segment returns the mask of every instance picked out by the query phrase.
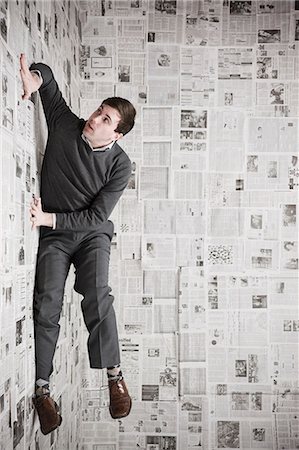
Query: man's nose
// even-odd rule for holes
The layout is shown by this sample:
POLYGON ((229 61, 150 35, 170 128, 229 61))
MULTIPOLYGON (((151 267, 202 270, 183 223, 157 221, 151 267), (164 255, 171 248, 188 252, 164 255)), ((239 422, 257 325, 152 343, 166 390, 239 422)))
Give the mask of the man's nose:
POLYGON ((94 125, 99 125, 101 123, 102 119, 103 118, 99 115, 95 116, 92 120, 92 123, 94 123, 94 125))

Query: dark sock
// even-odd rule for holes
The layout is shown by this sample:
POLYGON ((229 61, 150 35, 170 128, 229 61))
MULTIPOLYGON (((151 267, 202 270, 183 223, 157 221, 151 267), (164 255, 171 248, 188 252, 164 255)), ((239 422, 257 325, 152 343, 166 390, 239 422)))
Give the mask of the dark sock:
POLYGON ((50 395, 49 384, 41 386, 35 385, 35 394, 37 397, 45 395, 50 395))
POLYGON ((107 367, 107 373, 108 381, 118 381, 123 379, 122 373, 120 368, 120 364, 115 365, 110 367, 107 367))

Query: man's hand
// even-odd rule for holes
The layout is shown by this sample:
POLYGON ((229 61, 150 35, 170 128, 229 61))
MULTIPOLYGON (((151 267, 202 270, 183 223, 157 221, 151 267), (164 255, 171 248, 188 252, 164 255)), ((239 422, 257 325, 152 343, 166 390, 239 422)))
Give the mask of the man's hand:
POLYGON ((30 210, 32 227, 31 228, 32 230, 38 226, 42 226, 53 227, 53 217, 51 213, 43 212, 41 202, 41 198, 35 198, 30 204, 30 210))
POLYGON ((20 58, 20 73, 23 85, 24 93, 22 96, 22 100, 29 99, 32 93, 37 91, 40 87, 42 83, 41 79, 37 74, 30 71, 26 61, 25 54, 21 53, 20 58))

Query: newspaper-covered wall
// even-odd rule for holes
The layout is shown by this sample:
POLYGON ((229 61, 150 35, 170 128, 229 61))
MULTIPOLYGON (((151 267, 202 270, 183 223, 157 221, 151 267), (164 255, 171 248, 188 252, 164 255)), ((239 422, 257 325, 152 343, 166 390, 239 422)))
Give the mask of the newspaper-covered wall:
POLYGON ((82 80, 81 112, 86 116, 105 98, 111 95, 127 96, 138 108, 136 128, 121 143, 132 160, 132 176, 126 191, 112 217, 116 230, 111 256, 111 280, 118 317, 123 371, 133 397, 133 407, 130 416, 115 423, 107 413, 108 391, 99 389, 105 384, 105 374, 96 376, 87 366, 83 378, 84 387, 82 449, 87 450, 179 450, 229 448, 293 449, 299 447, 298 428, 298 238, 297 212, 298 198, 298 145, 299 1, 251 0, 147 0, 127 1, 81 0, 82 38, 80 69, 82 80))
POLYGON ((33 101, 22 101, 21 96, 23 92, 19 71, 19 55, 25 53, 28 63, 43 61, 51 66, 67 101, 75 111, 79 111, 79 55, 80 33, 79 10, 77 2, 15 1, 0 0, 0 73, 1 83, 0 126, 0 177, 1 181, 0 200, 1 209, 0 236, 1 263, 0 270, 0 450, 17 449, 51 449, 75 448, 74 444, 80 440, 81 414, 79 400, 81 385, 80 367, 81 359, 79 350, 82 322, 77 295, 71 290, 75 278, 71 272, 66 287, 60 325, 60 337, 55 356, 51 387, 54 396, 62 411, 63 422, 58 431, 47 437, 41 434, 39 422, 32 403, 35 379, 33 323, 32 318, 32 301, 38 233, 30 230, 29 207, 33 193, 39 196, 39 173, 47 136, 41 103, 37 94, 33 96, 33 101))

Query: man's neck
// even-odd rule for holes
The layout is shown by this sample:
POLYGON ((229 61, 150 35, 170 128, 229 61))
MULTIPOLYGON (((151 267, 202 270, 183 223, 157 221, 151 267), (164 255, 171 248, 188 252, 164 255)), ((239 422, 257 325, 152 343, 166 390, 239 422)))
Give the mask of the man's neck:
POLYGON ((95 144, 96 143, 92 142, 89 138, 88 139, 84 133, 83 134, 85 138, 90 144, 94 149, 99 148, 99 149, 107 147, 113 143, 115 142, 113 140, 111 141, 106 142, 108 141, 104 142, 106 143, 100 142, 102 143, 97 143, 95 144))

